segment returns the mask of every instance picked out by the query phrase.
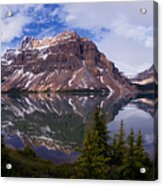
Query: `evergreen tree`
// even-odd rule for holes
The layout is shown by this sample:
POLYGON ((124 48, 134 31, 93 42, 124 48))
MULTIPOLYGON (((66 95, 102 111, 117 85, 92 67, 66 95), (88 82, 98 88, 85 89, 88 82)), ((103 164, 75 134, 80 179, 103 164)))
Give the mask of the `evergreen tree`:
POLYGON ((114 136, 112 146, 111 162, 112 170, 112 179, 118 179, 119 171, 119 167, 122 166, 125 156, 126 152, 126 147, 125 136, 123 120, 121 120, 120 127, 118 133, 114 133, 114 136))
POLYGON ((81 154, 76 163, 76 171, 77 173, 75 177, 80 178, 90 178, 103 179, 107 179, 109 174, 109 163, 110 159, 107 152, 108 152, 109 147, 107 143, 108 139, 107 129, 103 113, 102 114, 98 108, 95 113, 95 122, 93 126, 93 128, 87 128, 85 135, 82 149, 80 150, 81 154))
POLYGON ((138 135, 136 139, 134 133, 133 129, 131 129, 131 131, 128 137, 127 141, 127 145, 128 145, 125 157, 122 166, 120 166, 119 170, 119 179, 123 179, 142 180, 148 180, 153 178, 151 176, 152 174, 151 160, 148 157, 144 150, 143 145, 143 143, 141 131, 138 132, 138 135), (141 168, 146 168, 144 169, 148 170, 147 175, 146 173, 142 174, 140 171, 141 168))
POLYGON ((128 137, 128 146, 129 144, 128 154, 129 160, 132 161, 134 160, 134 146, 135 140, 133 128, 131 128, 131 131, 129 136, 128 137))
POLYGON ((105 118, 103 112, 99 109, 101 108, 96 108, 96 110, 94 116, 94 122, 93 131, 97 131, 98 133, 99 139, 98 143, 99 142, 98 146, 102 148, 101 149, 104 149, 102 150, 101 150, 101 154, 103 154, 103 156, 107 157, 109 156, 111 152, 111 148, 112 148, 110 144, 109 145, 109 140, 111 140, 111 136, 110 138, 109 133, 110 133, 107 127, 107 122, 106 124, 105 118))
POLYGON ((137 139, 136 144, 137 146, 142 148, 142 141, 143 143, 142 137, 141 130, 139 130, 137 139))
POLYGON ((136 170, 135 169, 134 151, 134 148, 135 140, 133 128, 132 127, 129 135, 127 139, 127 149, 126 154, 124 158, 124 160, 122 164, 119 168, 119 170, 118 175, 119 179, 134 179, 135 175, 135 171, 138 171, 136 170))
POLYGON ((117 146, 118 148, 117 141, 117 133, 114 133, 113 141, 112 148, 111 161, 111 165, 115 165, 118 157, 117 154, 117 146))
POLYGON ((113 179, 118 179, 118 169, 117 160, 120 159, 120 158, 117 152, 118 152, 118 144, 117 135, 118 137, 117 133, 114 133, 113 141, 112 146, 112 152, 110 156, 110 167, 111 165, 110 173, 110 178, 113 179))
POLYGON ((125 143, 124 138, 125 137, 124 126, 123 120, 121 120, 119 132, 118 138, 118 142, 119 146, 124 146, 125 143))
POLYGON ((141 130, 139 130, 136 142, 135 149, 135 162, 137 169, 144 168, 146 169, 147 174, 143 174, 139 172, 136 176, 137 176, 137 179, 152 179, 152 162, 149 158, 147 153, 145 151, 143 145, 143 140, 141 130))
POLYGON ((124 125, 123 120, 121 120, 120 127, 118 135, 117 144, 117 153, 118 157, 116 163, 116 164, 120 166, 122 163, 126 152, 125 141, 124 136, 125 138, 124 125))
POLYGON ((137 162, 144 161, 144 160, 146 157, 146 153, 144 152, 143 143, 142 137, 141 130, 139 130, 136 142, 135 149, 135 153, 137 162))

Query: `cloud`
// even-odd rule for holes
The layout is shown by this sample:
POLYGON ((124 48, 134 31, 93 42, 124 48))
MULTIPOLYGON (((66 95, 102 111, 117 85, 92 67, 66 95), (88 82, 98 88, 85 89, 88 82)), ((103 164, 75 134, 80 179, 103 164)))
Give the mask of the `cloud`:
POLYGON ((37 4, 16 5, 2 6, 2 42, 8 42, 9 45, 13 44, 18 37, 19 41, 24 34, 28 34, 38 38, 53 36, 53 35, 66 29, 73 29, 81 34, 89 37, 94 41, 101 52, 105 53, 106 56, 115 63, 117 67, 128 75, 137 73, 148 68, 152 65, 153 61, 153 2, 147 2, 121 2, 79 3, 68 3, 57 5, 43 5, 37 4), (9 18, 4 17, 6 10, 11 10, 14 12, 14 16, 9 18), (143 7, 147 9, 147 14, 144 15, 140 14, 140 8, 143 7))
POLYGON ((73 21, 77 19, 77 17, 73 15, 70 15, 66 16, 66 22, 70 22, 73 21))
POLYGON ((115 64, 121 71, 125 72, 125 75, 134 75, 137 73, 149 68, 152 64, 153 60, 153 52, 152 48, 147 48, 142 45, 138 44, 138 43, 131 40, 126 39, 125 37, 121 37, 121 35, 118 35, 113 32, 109 32, 111 33, 106 33, 101 40, 96 42, 97 45, 100 51, 102 51, 108 58, 108 59, 112 60, 115 64))
POLYGON ((106 54, 108 58, 115 62, 118 67, 128 75, 137 73, 148 68, 152 65, 153 61, 153 26, 153 2, 128 2, 122 3, 118 2, 110 2, 108 3, 104 2, 102 3, 74 3, 66 4, 61 7, 60 12, 59 18, 66 24, 67 28, 74 29, 84 29, 89 31, 94 34, 94 38, 92 38, 97 45, 100 50, 106 54), (145 15, 140 14, 140 8, 144 6, 147 10, 147 14, 145 15))
POLYGON ((2 20, 1 21, 1 33, 2 37, 1 38, 2 42, 10 42, 14 39, 16 38, 20 38, 23 34, 23 29, 24 31, 25 26, 33 21, 32 17, 28 16, 28 13, 30 7, 31 9, 31 5, 29 6, 30 5, 25 6, 21 5, 3 5, 2 7, 1 16, 2 20), (12 16, 10 17, 6 17, 6 13, 7 11, 11 11, 12 12, 12 16))
POLYGON ((150 25, 153 18, 152 12, 153 10, 153 4, 154 3, 146 1, 148 2, 131 2, 133 3, 127 2, 106 2, 86 3, 70 3, 64 4, 61 6, 60 13, 60 17, 62 17, 62 19, 66 19, 67 16, 71 16, 76 17, 76 21, 74 20, 71 22, 67 22, 70 24, 75 24, 75 26, 78 26, 83 28, 102 27, 104 26, 102 25, 109 26, 115 21, 115 17, 119 16, 120 15, 125 16, 130 19, 133 23, 142 25, 146 26, 150 25), (145 15, 140 14, 140 11, 139 13, 141 7, 145 7, 147 10, 147 14, 145 15))
MULTIPOLYGON (((61 8, 60 18, 67 24, 68 28, 69 27, 92 30, 91 31, 91 32, 96 33, 97 36, 99 36, 99 31, 103 28, 109 29, 110 30, 116 34, 126 38, 127 39, 132 40, 141 44, 145 47, 151 47, 152 49, 153 37, 153 32, 151 24, 147 26, 148 25, 144 25, 144 20, 142 23, 142 15, 140 18, 140 15, 139 10, 142 5, 138 7, 140 8, 135 9, 135 3, 133 3, 133 6, 130 6, 130 3, 126 3, 119 5, 116 4, 118 3, 83 3, 79 4, 78 3, 74 4, 67 4, 61 8), (127 8, 134 9, 134 11, 129 13, 127 8), (135 24, 134 22, 131 18, 134 14, 135 16, 135 24), (139 18, 140 22, 139 24, 138 20, 139 18), (126 12, 127 9, 127 14, 126 12)), ((150 9, 149 7, 148 11, 150 15, 147 16, 147 20, 152 16, 150 13, 150 9)), ((141 4, 140 3, 136 3, 137 7, 141 4)), ((149 6, 147 2, 145 7, 149 6)))
POLYGON ((59 8, 56 8, 50 13, 51 17, 52 15, 53 17, 58 15, 59 13, 59 8))
POLYGON ((44 5, 37 4, 39 5, 31 4, 27 4, 25 5, 2 5, 1 8, 1 19, 2 17, 1 24, 1 32, 2 37, 1 38, 2 42, 12 42, 15 38, 19 38, 23 36, 24 32, 24 29, 28 29, 26 27, 31 23, 35 22, 38 18, 39 19, 40 12, 44 10, 44 5), (7 11, 11 11, 13 15, 12 17, 6 17, 6 13, 7 11))
POLYGON ((39 39, 50 37, 53 37, 56 33, 53 27, 50 27, 46 28, 45 30, 45 27, 42 31, 37 37, 39 39))
POLYGON ((141 25, 137 25, 130 23, 125 19, 122 18, 124 17, 120 17, 111 25, 112 29, 117 35, 121 35, 123 37, 127 39, 129 39, 133 40, 133 41, 138 43, 143 46, 149 48, 147 47, 152 48, 153 46, 153 30, 152 26, 145 26, 147 27, 141 25))
POLYGON ((18 38, 22 36, 24 27, 32 21, 32 19, 26 16, 25 16, 19 14, 15 15, 15 16, 2 21, 1 26, 2 24, 2 36, 1 38, 2 42, 9 42, 13 40, 14 38, 18 38))

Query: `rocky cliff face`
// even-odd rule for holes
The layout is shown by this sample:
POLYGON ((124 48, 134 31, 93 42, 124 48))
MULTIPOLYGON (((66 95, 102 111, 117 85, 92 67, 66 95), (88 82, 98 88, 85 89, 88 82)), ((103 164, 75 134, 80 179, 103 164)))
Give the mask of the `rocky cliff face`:
POLYGON ((138 74, 137 75, 136 77, 132 79, 132 83, 138 84, 140 85, 144 85, 150 83, 157 83, 157 73, 153 64, 150 68, 138 74))
POLYGON ((157 96, 158 82, 157 72, 154 65, 152 65, 149 69, 144 71, 140 73, 134 78, 130 81, 137 87, 137 90, 143 93, 151 92, 155 98, 156 94, 157 96))
POLYGON ((35 92, 54 91, 83 91, 88 90, 94 91, 101 90, 119 95, 127 95, 131 93, 134 88, 129 82, 128 79, 123 76, 114 65, 114 64, 105 57, 105 55, 99 52, 95 44, 87 38, 81 38, 76 32, 66 31, 56 36, 56 37, 39 40, 29 37, 24 37, 17 50, 7 50, 2 59, 2 92, 8 92, 13 90, 20 91, 35 92))

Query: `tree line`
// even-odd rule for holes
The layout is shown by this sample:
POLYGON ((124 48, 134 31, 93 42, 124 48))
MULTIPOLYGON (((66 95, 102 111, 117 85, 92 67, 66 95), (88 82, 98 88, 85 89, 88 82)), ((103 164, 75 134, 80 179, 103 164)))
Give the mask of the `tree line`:
POLYGON ((80 154, 76 161, 72 164, 68 164, 56 165, 49 161, 38 158, 35 154, 31 149, 27 148, 18 151, 11 149, 5 147, 2 140, 2 176, 14 176, 18 177, 22 176, 27 177, 41 177, 64 178, 69 178, 92 179, 107 179, 144 180, 154 180, 154 173, 153 162, 148 156, 144 149, 143 144, 143 140, 141 131, 140 129, 137 135, 131 127, 130 135, 126 135, 125 133, 123 120, 121 121, 119 130, 111 138, 110 132, 107 126, 104 115, 99 108, 97 108, 94 115, 94 122, 86 128, 82 147, 75 150, 81 153, 80 154), (6 163, 10 163, 14 165, 12 170, 6 170, 6 163), (141 168, 145 168, 146 172, 141 174, 140 170, 141 168))
POLYGON ((104 115, 99 109, 96 109, 93 127, 87 128, 84 139, 83 146, 80 150, 81 155, 78 159, 76 163, 76 170, 77 174, 73 177, 78 178, 103 179, 113 179, 149 180, 153 179, 153 162, 148 156, 143 147, 143 140, 141 130, 139 130, 138 134, 135 134, 132 127, 130 133, 127 137, 125 134, 123 120, 121 121, 119 131, 113 135, 115 137, 111 137, 109 132, 107 126, 104 115), (140 170, 141 168, 145 168, 146 172, 141 174, 140 170))

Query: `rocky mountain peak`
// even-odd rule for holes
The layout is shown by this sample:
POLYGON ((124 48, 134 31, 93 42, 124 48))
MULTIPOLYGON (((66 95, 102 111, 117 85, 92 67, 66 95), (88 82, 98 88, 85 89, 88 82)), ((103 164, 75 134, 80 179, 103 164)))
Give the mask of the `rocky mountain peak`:
POLYGON ((29 36, 24 36, 18 48, 18 50, 21 50, 26 49, 30 46, 31 42, 35 39, 33 37, 29 36))
POLYGON ((80 37, 76 32, 72 31, 68 31, 70 30, 66 31, 65 31, 61 33, 56 36, 56 39, 61 40, 63 40, 66 39, 64 40, 69 39, 76 39, 76 40, 80 38, 80 37))
POLYGON ((149 69, 145 70, 142 72, 138 73, 136 77, 132 79, 131 80, 132 83, 136 85, 140 85, 144 86, 145 85, 152 84, 153 87, 153 84, 157 84, 158 82, 157 76, 157 72, 155 68, 154 63, 149 69))
POLYGON ((54 92, 57 91, 99 91, 104 90, 107 92, 123 95, 121 94, 128 94, 132 88, 127 80, 119 71, 112 62, 107 59, 105 55, 100 52, 94 42, 85 37, 83 38, 79 36, 76 32, 68 31, 59 34, 54 37, 41 39, 40 40, 29 37, 24 37, 19 47, 19 50, 16 50, 10 60, 13 62, 6 66, 2 66, 2 92, 6 92, 10 91, 14 88, 20 91, 37 92, 43 92, 49 90, 54 92))
POLYGON ((53 37, 46 38, 40 39, 38 39, 30 37, 27 36, 23 38, 22 42, 19 48, 21 49, 21 48, 23 49, 25 47, 29 49, 41 49, 56 45, 64 42, 71 41, 77 41, 80 37, 76 32, 70 31, 66 31, 64 32, 59 34, 53 37))

